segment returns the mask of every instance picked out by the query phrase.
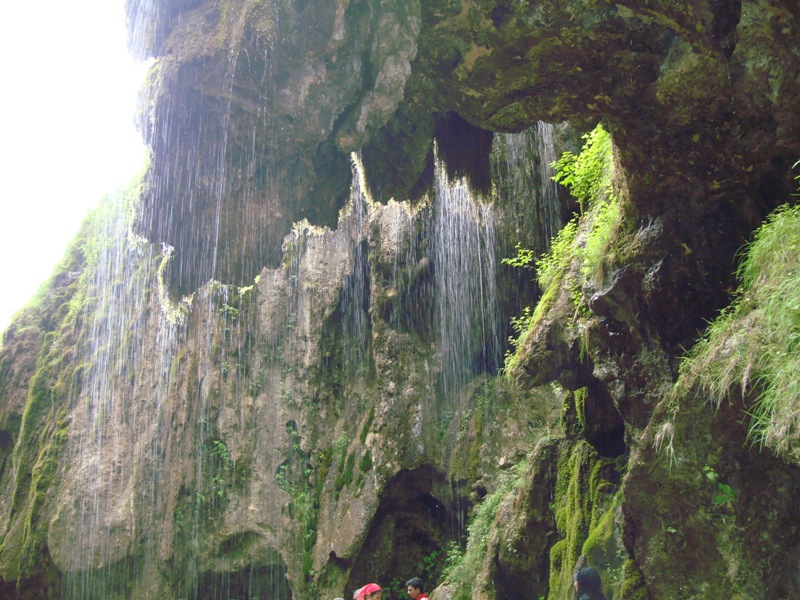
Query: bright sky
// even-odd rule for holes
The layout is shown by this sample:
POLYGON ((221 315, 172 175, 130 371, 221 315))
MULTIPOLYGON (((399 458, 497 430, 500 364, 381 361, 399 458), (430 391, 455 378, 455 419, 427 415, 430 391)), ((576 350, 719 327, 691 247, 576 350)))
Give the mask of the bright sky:
POLYGON ((145 71, 144 65, 136 65, 128 53, 123 0, 42 0, 35 2, 6 2, 0 20, 0 116, 0 333, 7 328, 12 315, 26 304, 58 263, 88 210, 97 205, 102 196, 128 181, 140 169, 145 151, 133 124, 137 92, 145 71))

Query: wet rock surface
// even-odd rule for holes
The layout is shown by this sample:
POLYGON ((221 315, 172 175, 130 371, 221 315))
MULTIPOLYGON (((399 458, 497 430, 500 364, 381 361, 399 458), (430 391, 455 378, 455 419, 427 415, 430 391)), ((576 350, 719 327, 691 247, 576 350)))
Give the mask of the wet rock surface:
MULTIPOLYGON (((491 0, 363 0, 258 2, 131 0, 133 40, 157 60, 143 94, 141 124, 154 156, 134 228, 150 242, 127 249, 141 286, 110 278, 128 321, 97 330, 92 316, 104 294, 88 295, 84 311, 70 309, 81 264, 64 269, 43 306, 8 329, 0 355, 0 592, 27 597, 11 583, 19 580, 42 597, 58 597, 91 580, 96 598, 205 596, 227 580, 229 593, 255 592, 285 598, 332 597, 369 579, 404 577, 426 557, 458 539, 460 524, 524 455, 531 461, 495 514, 474 599, 565 593, 580 549, 602 568, 616 598, 780 598, 800 592, 791 559, 799 543, 796 468, 748 443, 741 397, 713 412, 700 393, 668 399, 682 353, 732 294, 737 251, 770 210, 791 198, 791 166, 800 154, 800 9, 777 0, 589 3, 491 0), (474 338, 466 341, 472 371, 450 389, 434 296, 443 273, 430 247, 436 144, 446 172, 490 194, 492 136, 526 129, 542 119, 585 129, 602 119, 612 134, 624 183, 625 229, 619 250, 598 280, 580 290, 589 312, 578 319, 566 288, 526 341, 510 385, 474 338), (169 298, 196 292, 182 319, 168 314, 169 298), (122 349, 103 365, 103 338, 115 331, 122 349), (102 370, 110 377, 102 394, 83 383, 102 370), (353 174, 352 151, 359 151, 365 172, 353 174), (162 241, 175 249, 160 271, 162 241), (365 204, 356 196, 368 186, 376 203, 365 204), (105 395, 124 400, 99 410, 105 395)), ((508 283, 499 305, 524 306, 508 283)), ((514 247, 509 225, 497 246, 514 247)))

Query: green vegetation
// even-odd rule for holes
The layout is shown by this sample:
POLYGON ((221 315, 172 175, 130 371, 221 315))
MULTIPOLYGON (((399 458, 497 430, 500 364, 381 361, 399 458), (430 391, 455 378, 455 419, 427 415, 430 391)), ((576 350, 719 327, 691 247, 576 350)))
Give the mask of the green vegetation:
POLYGON ((249 384, 249 393, 251 397, 256 398, 263 389, 264 385, 265 375, 262 368, 259 366, 258 376, 249 384))
POLYGON ((373 463, 372 454, 369 448, 362 457, 359 462, 360 469, 364 474, 371 470, 373 463))
POLYGON ((533 250, 524 248, 520 243, 517 243, 515 247, 517 254, 515 257, 501 259, 501 262, 510 266, 527 269, 532 269, 536 261, 533 250))
POLYGON ((302 584, 310 587, 305 591, 310 592, 314 585, 314 577, 312 552, 316 542, 320 499, 324 483, 332 464, 333 454, 331 450, 318 451, 313 456, 302 450, 300 434, 295 421, 289 421, 286 426, 290 441, 287 460, 280 465, 276 473, 276 480, 280 488, 291 497, 286 507, 286 514, 294 523, 303 563, 302 570, 307 575, 302 584))
POLYGON ((717 405, 737 391, 756 393, 756 399, 750 408, 752 440, 779 453, 797 457, 799 451, 796 433, 800 427, 800 291, 800 206, 783 206, 772 213, 756 232, 752 242, 747 248, 737 274, 741 283, 730 306, 717 317, 681 364, 679 379, 674 391, 676 395, 696 385, 707 394, 710 403, 717 405))
POLYGON ((622 569, 619 597, 625 600, 648 600, 649 596, 648 591, 641 572, 632 559, 627 559, 624 563, 622 569))
POLYGON ((716 507, 727 505, 731 505, 736 499, 736 495, 731 486, 720 481, 718 473, 713 468, 708 465, 704 465, 703 472, 706 477, 715 487, 715 492, 713 498, 713 502, 716 507))
POLYGON ((465 549, 460 548, 455 542, 447 548, 447 561, 442 578, 454 587, 453 600, 470 600, 473 596, 473 589, 481 572, 481 565, 487 554, 491 537, 495 532, 494 525, 498 510, 502 502, 513 497, 521 485, 529 465, 528 460, 522 460, 507 471, 501 473, 497 486, 494 491, 487 495, 477 508, 468 528, 468 541, 465 549))
POLYGON ((619 578, 617 571, 621 570, 624 559, 616 554, 614 538, 615 517, 620 499, 619 493, 609 480, 615 468, 611 460, 599 457, 594 449, 586 441, 578 441, 570 450, 565 447, 558 464, 558 478, 553 506, 557 529, 561 539, 553 545, 550 551, 550 589, 549 598, 566 598, 571 591, 573 570, 580 556, 586 556, 591 564, 601 572, 608 587, 619 578))
POLYGON ((502 259, 502 263, 517 268, 535 269, 541 295, 535 309, 525 308, 521 316, 512 318, 511 325, 517 337, 509 338, 510 348, 505 357, 505 372, 512 371, 517 361, 520 348, 526 337, 554 304, 564 286, 568 289, 576 310, 580 314, 583 304, 581 289, 584 285, 601 280, 605 271, 605 266, 612 258, 612 245, 616 238, 621 218, 618 197, 614 188, 615 174, 612 138, 600 124, 591 132, 583 136, 585 144, 578 155, 566 151, 553 165, 556 170, 555 180, 566 186, 579 203, 580 211, 552 240, 549 252, 534 261, 533 252, 518 245, 516 257, 502 259))
MULTIPOLYGON (((411 571, 417 576, 421 578, 428 588, 433 588, 440 579, 449 551, 455 547, 451 544, 446 548, 433 550, 429 554, 425 555, 419 560, 411 571)), ((406 578, 394 577, 389 584, 384 587, 384 594, 389 594, 389 598, 407 598, 407 593, 406 578)))
POLYGON ((219 310, 219 312, 222 318, 227 320, 234 321, 238 318, 239 313, 239 309, 226 303, 223 303, 219 310))
POLYGON ((553 165, 556 170, 555 181, 567 187, 579 203, 582 213, 600 199, 612 194, 614 169, 611 148, 611 138, 602 125, 598 125, 593 131, 583 136, 586 141, 580 153, 576 155, 569 151, 565 152, 553 165))
POLYGON ((555 289, 561 284, 566 271, 570 265, 573 257, 575 243, 578 230, 578 219, 573 219, 564 226, 551 243, 551 249, 549 253, 543 255, 536 262, 536 279, 540 287, 545 293, 550 290, 555 289))
POLYGON ((365 444, 368 434, 375 416, 375 408, 374 403, 370 408, 367 418, 361 430, 360 436, 360 440, 361 444, 365 444))
POLYGON ((223 511, 227 505, 228 499, 228 489, 233 484, 234 474, 234 464, 227 445, 223 440, 216 438, 210 438, 203 444, 201 453, 203 480, 202 484, 197 493, 198 507, 202 512, 214 511, 219 512, 223 511))

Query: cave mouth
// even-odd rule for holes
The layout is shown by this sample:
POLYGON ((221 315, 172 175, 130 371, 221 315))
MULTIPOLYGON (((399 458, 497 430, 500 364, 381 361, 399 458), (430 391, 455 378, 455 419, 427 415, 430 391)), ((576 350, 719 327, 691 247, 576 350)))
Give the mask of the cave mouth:
POLYGON ((405 581, 416 576, 422 577, 428 590, 439 584, 446 557, 446 549, 451 542, 456 542, 464 536, 466 520, 470 507, 469 501, 447 478, 445 474, 428 464, 415 469, 401 471, 388 482, 380 498, 380 503, 360 553, 355 558, 347 587, 350 591, 374 580, 391 593, 405 595, 405 581))
POLYGON ((230 572, 207 572, 200 575, 196 587, 187 597, 193 600, 227 600, 235 598, 251 599, 256 598, 267 598, 277 600, 292 600, 292 591, 286 578, 287 568, 286 564, 282 561, 278 564, 271 564, 264 566, 257 566, 249 565, 239 570, 230 572))

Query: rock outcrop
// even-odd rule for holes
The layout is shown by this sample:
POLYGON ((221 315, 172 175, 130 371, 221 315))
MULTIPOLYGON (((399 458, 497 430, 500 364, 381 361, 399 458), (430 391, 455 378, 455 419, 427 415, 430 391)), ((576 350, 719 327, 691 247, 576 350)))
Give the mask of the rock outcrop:
MULTIPOLYGON (((744 416, 754 399, 745 392, 714 411, 698 389, 672 391, 681 357, 710 319, 731 300, 738 250, 771 210, 792 198, 792 165, 800 155, 800 7, 775 0, 568 2, 492 0, 364 0, 308 1, 129 0, 133 46, 157 59, 142 95, 141 125, 154 156, 143 186, 128 195, 135 202, 97 210, 41 298, 6 331, 0 362, 0 593, 13 598, 332 597, 374 578, 390 587, 420 571, 441 578, 445 550, 462 558, 437 597, 451 597, 469 579, 471 598, 568 597, 573 569, 582 554, 602 571, 609 598, 783 598, 800 591, 791 559, 799 545, 796 465, 749 444, 744 416), (498 375, 507 322, 539 295, 527 278, 496 263, 518 244, 544 251, 544 208, 506 199, 500 140, 545 120, 583 131, 602 121, 613 138, 621 226, 600 271, 576 288, 562 285, 518 348, 514 365, 498 375)), ((561 218, 579 207, 563 193, 548 210, 561 218)), ((530 169, 545 156, 535 153, 513 168, 530 169)))

